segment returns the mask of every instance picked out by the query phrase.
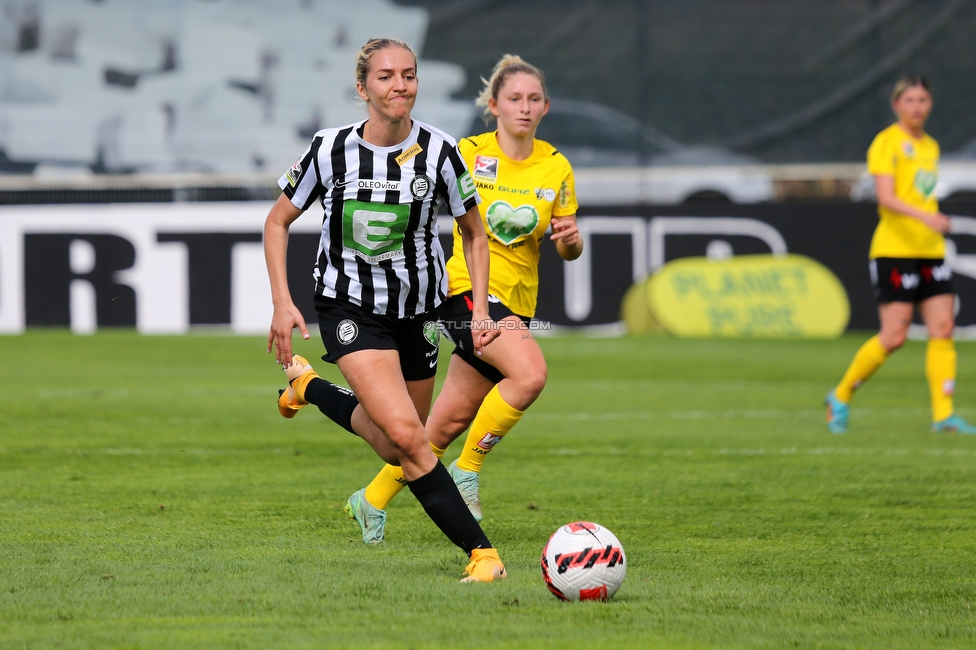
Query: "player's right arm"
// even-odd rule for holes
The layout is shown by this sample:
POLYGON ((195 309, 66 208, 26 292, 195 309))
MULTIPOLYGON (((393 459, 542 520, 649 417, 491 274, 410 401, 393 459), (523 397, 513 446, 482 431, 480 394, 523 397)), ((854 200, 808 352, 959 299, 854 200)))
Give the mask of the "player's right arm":
POLYGON ((930 213, 913 206, 898 198, 895 192, 894 176, 874 174, 877 200, 880 205, 898 213, 919 219, 932 229, 944 234, 951 231, 951 222, 949 218, 940 212, 930 213))
POLYGON ((268 340, 267 352, 275 348, 277 362, 283 365, 290 365, 292 360, 291 338, 293 329, 297 326, 306 340, 310 337, 301 313, 292 300, 287 280, 286 262, 289 230, 290 226, 303 212, 283 193, 274 204, 266 220, 264 230, 264 250, 271 288, 273 307, 273 315, 268 340))

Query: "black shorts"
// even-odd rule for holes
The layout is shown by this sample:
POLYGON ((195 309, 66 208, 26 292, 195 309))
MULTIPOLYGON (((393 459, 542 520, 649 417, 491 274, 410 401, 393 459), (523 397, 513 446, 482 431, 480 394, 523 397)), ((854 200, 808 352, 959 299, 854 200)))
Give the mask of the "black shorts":
POLYGON ((318 316, 320 332, 327 354, 321 358, 330 363, 349 353, 366 349, 398 351, 404 381, 414 381, 428 379, 436 376, 439 347, 439 338, 436 310, 415 316, 402 318, 394 318, 375 314, 353 303, 315 295, 314 304, 318 316))
POLYGON ((891 258, 878 258, 870 261, 869 267, 878 303, 901 302, 918 303, 934 296, 954 293, 951 269, 943 259, 891 258))
MULTIPOLYGON (((455 345, 453 354, 458 356, 486 378, 495 383, 499 382, 505 377, 497 368, 479 358, 475 354, 470 326, 473 306, 471 292, 465 292, 448 298, 440 307, 440 323, 442 331, 455 345)), ((494 296, 489 296, 489 315, 493 321, 498 322, 507 317, 516 315, 494 296)), ((528 326, 531 318, 522 316, 517 317, 528 326)))

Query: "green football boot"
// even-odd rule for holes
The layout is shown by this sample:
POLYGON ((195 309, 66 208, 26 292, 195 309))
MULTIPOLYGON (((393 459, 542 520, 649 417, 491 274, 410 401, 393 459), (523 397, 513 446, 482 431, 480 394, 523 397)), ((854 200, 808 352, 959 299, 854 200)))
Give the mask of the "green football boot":
POLYGON ((477 522, 482 521, 482 511, 479 496, 479 473, 468 471, 457 468, 457 461, 455 460, 449 465, 448 470, 456 485, 465 503, 477 522))
POLYGON ((386 511, 375 508, 365 499, 365 488, 350 496, 344 508, 345 513, 361 525, 363 542, 367 544, 377 544, 383 542, 386 517, 386 511))

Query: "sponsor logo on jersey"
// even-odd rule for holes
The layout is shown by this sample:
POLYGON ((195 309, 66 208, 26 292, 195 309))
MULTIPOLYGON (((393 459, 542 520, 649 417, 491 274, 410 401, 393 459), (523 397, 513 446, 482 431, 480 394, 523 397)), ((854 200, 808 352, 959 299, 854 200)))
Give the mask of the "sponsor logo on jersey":
POLYGON ((559 203, 559 207, 566 208, 570 205, 572 198, 572 192, 565 180, 561 184, 558 195, 559 203))
POLYGON ((431 346, 437 347, 439 342, 439 332, 436 321, 426 321, 423 325, 423 334, 425 338, 431 346))
POLYGON ((493 190, 495 186, 491 183, 480 181, 476 181, 475 184, 476 188, 479 189, 493 190))
POLYGON ((476 193, 476 188, 468 171, 465 171, 457 180, 458 190, 461 196, 462 200, 466 200, 476 193))
POLYGON ((486 212, 485 217, 490 233, 497 239, 507 245, 525 237, 533 231, 539 224, 539 214, 532 205, 522 205, 516 208, 504 201, 496 201, 489 206, 486 212))
POLYGON ((400 181, 360 179, 357 183, 358 189, 365 190, 375 190, 400 192, 400 181))
POLYGON ((403 255, 403 242, 408 224, 410 208, 409 204, 395 204, 369 203, 357 201, 345 201, 343 207, 343 245, 361 258, 371 264, 403 255))
POLYGON ((535 195, 537 200, 544 200, 548 202, 553 202, 556 197, 556 193, 554 189, 548 188, 535 188, 535 195))
POLYGON ((927 198, 932 194, 935 189, 937 182, 937 174, 931 171, 919 169, 916 173, 913 184, 920 193, 927 198))
POLYGON ((498 158, 480 155, 476 155, 473 175, 475 179, 484 180, 491 182, 497 181, 498 167, 498 158))
POLYGON ((334 188, 341 190, 347 185, 348 181, 347 182, 342 174, 333 178, 333 184, 334 188))
POLYGON ((416 143, 398 156, 395 160, 398 165, 402 165, 422 152, 423 150, 419 143, 416 143))
POLYGON ((410 180, 409 187, 411 193, 414 199, 420 201, 425 199, 430 195, 433 185, 431 178, 423 174, 419 174, 410 180))
POLYGON ((295 187, 304 170, 300 159, 287 171, 285 175, 288 182, 291 187, 295 187))
POLYGON ((338 324, 336 331, 336 335, 339 342, 344 345, 347 345, 353 342, 358 336, 358 326, 353 320, 345 319, 338 324))

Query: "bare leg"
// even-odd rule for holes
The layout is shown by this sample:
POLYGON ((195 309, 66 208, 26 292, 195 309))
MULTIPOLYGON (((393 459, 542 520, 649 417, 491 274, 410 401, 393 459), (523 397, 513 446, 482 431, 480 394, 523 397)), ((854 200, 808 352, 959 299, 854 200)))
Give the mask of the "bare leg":
MULTIPOLYGON (((368 442, 382 459, 391 465, 399 465, 400 461, 388 443, 385 434, 369 417, 360 402, 353 412, 351 423, 356 434, 368 442)), ((426 424, 433 394, 434 378, 424 380, 414 381, 405 381, 406 387, 417 414, 422 424, 426 424)))
MULTIPOLYGON (((420 399, 422 395, 412 395, 402 377, 398 353, 394 350, 361 350, 338 358, 337 365, 358 398, 363 412, 372 422, 372 426, 363 427, 364 438, 385 461, 398 460, 408 481, 429 474, 438 462, 430 449, 421 419, 418 415, 415 399, 420 399), (379 430, 385 439, 386 443, 376 437, 374 427, 379 430)), ((417 393, 425 392, 421 388, 417 393)))
MULTIPOLYGON (((505 318, 500 324, 501 335, 483 349, 482 359, 499 370, 505 377, 498 385, 498 391, 507 404, 522 412, 536 400, 543 389, 547 379, 547 368, 542 351, 526 326, 516 316, 505 318)), ((492 383, 464 361, 453 357, 444 386, 435 403, 427 428, 431 443, 440 448, 445 448, 463 433, 472 422, 483 400, 492 387, 492 383)))
MULTIPOLYGON (((466 430, 473 420, 483 400, 495 384, 486 378, 466 362, 452 354, 444 384, 434 404, 426 428, 431 444, 441 449, 445 449, 466 430)), ((498 342, 497 338, 488 347, 498 342)))
POLYGON ((906 339, 908 330, 911 324, 914 308, 913 303, 901 302, 890 302, 879 305, 879 318, 881 325, 879 336, 881 344, 889 353, 895 351, 903 345, 906 339))
POLYGON ((927 299, 919 303, 919 310, 923 320, 926 325, 930 339, 947 339, 952 337, 954 329, 954 316, 955 296, 951 294, 942 294, 927 299))

